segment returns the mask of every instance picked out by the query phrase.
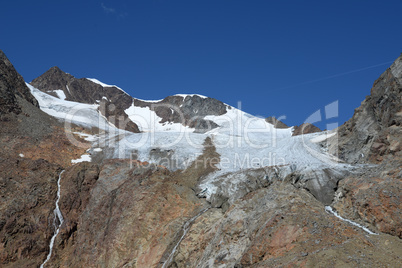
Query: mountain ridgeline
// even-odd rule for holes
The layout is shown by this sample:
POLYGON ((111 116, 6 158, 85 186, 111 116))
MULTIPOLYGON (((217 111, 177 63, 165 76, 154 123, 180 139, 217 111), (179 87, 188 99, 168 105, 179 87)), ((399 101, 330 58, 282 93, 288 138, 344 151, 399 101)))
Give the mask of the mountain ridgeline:
POLYGON ((138 126, 133 122, 127 119, 128 117, 124 111, 128 109, 132 104, 139 107, 146 107, 155 112, 157 116, 161 118, 161 123, 172 122, 195 128, 197 132, 205 132, 218 126, 214 122, 202 119, 208 115, 221 115, 226 113, 227 105, 218 100, 197 95, 178 95, 166 97, 163 100, 150 102, 134 98, 129 95, 118 87, 104 84, 94 79, 82 78, 78 79, 71 75, 64 72, 57 67, 52 67, 42 75, 31 82, 31 85, 46 93, 59 98, 58 91, 61 91, 66 100, 80 103, 93 104, 100 104, 99 111, 111 121, 117 122, 116 127, 136 133, 140 132, 138 126))

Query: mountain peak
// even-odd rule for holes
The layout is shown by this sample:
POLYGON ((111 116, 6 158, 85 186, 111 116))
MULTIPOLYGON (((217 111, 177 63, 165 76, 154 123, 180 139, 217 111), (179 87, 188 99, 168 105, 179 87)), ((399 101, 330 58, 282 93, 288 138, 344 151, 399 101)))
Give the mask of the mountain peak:
POLYGON ((73 76, 68 73, 67 73, 62 70, 57 66, 54 66, 52 67, 40 76, 37 78, 32 81, 34 81, 39 78, 43 77, 47 79, 48 79, 49 76, 57 75, 59 78, 59 76, 69 78, 73 78, 73 76))
POLYGON ((61 70, 58 66, 54 66, 52 67, 47 71, 50 72, 54 72, 66 74, 65 72, 61 70))
POLYGON ((0 50, 0 114, 6 114, 11 112, 17 114, 22 112, 22 99, 38 107, 38 104, 36 100, 32 95, 26 85, 22 77, 15 69, 3 51, 0 50), (17 98, 21 98, 20 100, 17 98))

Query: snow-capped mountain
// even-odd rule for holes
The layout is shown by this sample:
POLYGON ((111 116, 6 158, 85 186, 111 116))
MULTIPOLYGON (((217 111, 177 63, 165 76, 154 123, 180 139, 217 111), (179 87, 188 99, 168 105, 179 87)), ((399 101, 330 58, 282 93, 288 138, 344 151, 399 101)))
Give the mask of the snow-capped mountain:
POLYGON ((105 84, 94 78, 76 78, 54 67, 30 83, 25 83, 2 52, 0 51, 0 244, 0 267, 251 267, 312 266, 323 267, 342 266, 353 261, 367 267, 395 267, 400 263, 402 226, 400 205, 401 179, 401 85, 402 56, 374 83, 371 94, 356 111, 352 119, 334 131, 324 131, 306 134, 305 130, 316 131, 311 125, 303 124, 299 127, 289 127, 274 118, 259 118, 212 98, 195 94, 180 94, 153 101, 136 99, 117 86, 105 84))
MULTIPOLYGON (((135 159, 161 165, 171 170, 186 169, 202 154, 206 137, 210 137, 221 160, 216 165, 217 170, 201 180, 199 187, 199 196, 203 196, 210 200, 219 195, 233 201, 247 193, 244 189, 244 184, 247 180, 247 176, 227 175, 248 170, 279 166, 283 177, 298 170, 304 177, 302 184, 320 200, 328 204, 332 202, 335 185, 343 174, 348 172, 354 168, 346 164, 339 164, 339 159, 326 153, 320 144, 327 138, 336 134, 325 132, 301 136, 292 136, 293 128, 276 128, 265 119, 253 116, 231 106, 214 99, 194 94, 179 94, 156 101, 148 101, 132 98, 123 90, 115 86, 109 86, 96 79, 78 79, 57 69, 53 68, 30 84, 43 86, 41 91, 27 84, 35 98, 39 101, 41 109, 50 115, 74 124, 89 128, 99 128, 102 132, 90 138, 94 147, 88 151, 94 158, 113 159, 135 159), (51 95, 58 90, 50 90, 46 78, 53 71, 59 73, 61 77, 67 77, 73 81, 62 87, 65 95, 73 100, 80 90, 85 93, 91 92, 91 97, 84 98, 89 94, 82 94, 79 103, 51 95), (116 128, 116 116, 132 122, 138 129, 140 133, 134 133, 116 128), (104 116, 102 109, 112 106, 114 110, 120 104, 118 111, 124 111, 124 115, 104 116), (122 97, 133 100, 129 107, 123 105, 112 96, 116 89, 122 97), (84 88, 89 82, 93 83, 89 89, 84 88), (334 166, 337 166, 337 171, 332 171, 334 166)), ((60 85, 66 83, 67 78, 59 82, 51 75, 52 85, 60 85)))

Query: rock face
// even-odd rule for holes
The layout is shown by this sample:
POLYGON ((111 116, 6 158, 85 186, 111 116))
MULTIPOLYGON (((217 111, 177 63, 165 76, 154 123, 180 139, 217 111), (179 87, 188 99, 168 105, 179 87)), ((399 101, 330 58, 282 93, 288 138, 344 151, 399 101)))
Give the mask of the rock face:
POLYGON ((265 119, 266 121, 267 122, 274 125, 275 128, 289 128, 289 126, 288 126, 281 121, 274 117, 269 117, 265 119))
POLYGON ((325 212, 322 204, 304 190, 299 190, 287 183, 276 181, 267 188, 263 188, 248 194, 234 203, 224 214, 218 209, 211 209, 196 220, 188 234, 181 244, 175 256, 171 267, 348 267, 354 264, 370 266, 392 266, 400 260, 397 254, 401 252, 399 239, 388 235, 372 236, 367 238, 363 230, 354 227, 325 212))
POLYGON ((401 141, 402 109, 401 93, 402 89, 402 56, 400 56, 374 83, 371 93, 362 103, 360 107, 356 109, 352 118, 339 128, 339 156, 344 160, 351 163, 370 162, 381 162, 386 155, 394 155, 401 151, 402 146, 401 141))
POLYGON ((54 203, 57 187, 57 177, 61 169, 58 165, 52 164, 44 160, 16 159, 6 159, 0 158, 0 165, 0 266, 5 267, 35 267, 44 261, 47 254, 50 239, 53 233, 53 215, 54 203))
MULTIPOLYGON (((60 235, 56 240, 56 249, 50 264, 55 266, 66 267, 96 266, 103 267, 157 267, 165 261, 179 238, 182 225, 207 205, 205 201, 196 197, 192 189, 201 175, 212 171, 193 166, 185 171, 171 172, 162 167, 143 162, 124 160, 109 160, 99 168, 95 165, 82 163, 67 170, 63 175, 60 208, 65 216, 65 223, 61 228, 60 235)), ((214 149, 206 147, 203 157, 214 154, 214 149)))
POLYGON ((302 125, 294 127, 293 136, 301 135, 306 134, 320 132, 322 131, 317 127, 310 123, 303 123, 302 125))
POLYGON ((385 172, 379 172, 373 169, 362 176, 357 176, 349 177, 339 183, 339 187, 337 193, 337 197, 335 201, 334 206, 341 214, 350 219, 369 223, 381 232, 402 238, 402 200, 401 196, 402 188, 402 174, 400 169, 396 168, 385 172))
POLYGON ((22 112, 22 104, 21 102, 25 101, 35 106, 35 107, 39 107, 37 102, 30 92, 23 79, 16 71, 13 66, 4 53, 0 49, 0 116, 10 113, 19 114, 22 112))
POLYGON ((86 150, 74 146, 69 142, 59 122, 41 111, 36 100, 31 94, 23 79, 17 72, 4 54, 0 50, 0 111, 0 248, 0 267, 38 267, 44 261, 49 250, 49 243, 54 231, 53 224, 58 175, 63 167, 71 165, 71 160, 79 157, 86 150))
POLYGON ((354 163, 373 163, 377 165, 366 168, 366 172, 360 176, 354 175, 348 177, 340 182, 334 205, 342 215, 349 218, 369 223, 380 231, 401 238, 402 222, 401 192, 402 186, 402 174, 401 170, 402 160, 401 142, 402 138, 402 107, 401 103, 402 93, 402 57, 399 57, 375 82, 371 91, 371 95, 366 97, 351 119, 338 129, 339 136, 338 143, 334 142, 333 148, 338 148, 340 157, 346 161, 354 163))

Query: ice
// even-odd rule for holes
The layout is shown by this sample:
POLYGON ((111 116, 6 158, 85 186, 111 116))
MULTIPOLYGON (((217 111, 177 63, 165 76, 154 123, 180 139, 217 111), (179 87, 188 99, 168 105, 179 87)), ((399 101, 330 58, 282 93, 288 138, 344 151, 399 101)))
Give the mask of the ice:
POLYGON ((89 128, 96 127, 105 130, 116 129, 116 127, 111 124, 99 113, 98 109, 99 105, 95 104, 86 104, 63 100, 52 96, 41 91, 37 89, 29 84, 26 84, 29 88, 34 97, 38 100, 41 110, 48 114, 52 116, 60 119, 66 122, 72 123, 83 126, 89 128))
POLYGON ((154 100, 145 100, 137 98, 134 98, 137 100, 150 103, 155 103, 160 102, 164 99, 154 100))
POLYGON ((166 131, 173 132, 194 132, 194 129, 183 125, 179 123, 170 123, 172 122, 159 123, 162 119, 153 111, 148 107, 141 107, 135 106, 133 101, 133 104, 129 108, 124 111, 128 116, 130 120, 137 124, 140 130, 144 132, 162 132, 166 131))
MULTIPOLYGON (((217 187, 214 183, 217 178, 229 173, 241 172, 243 170, 274 166, 284 166, 291 167, 295 170, 308 172, 337 166, 343 169, 351 168, 345 164, 341 166, 338 159, 324 151, 318 143, 336 134, 324 132, 296 136, 292 136, 293 128, 277 129, 263 118, 256 117, 228 105, 226 114, 216 116, 211 115, 203 118, 216 123, 219 127, 213 129, 206 133, 194 133, 194 129, 178 123, 160 122, 163 120, 157 114, 148 107, 139 107, 134 105, 134 100, 130 107, 125 110, 130 120, 137 124, 142 133, 133 133, 118 129, 98 112, 98 105, 81 104, 58 99, 42 92, 29 85, 33 95, 38 99, 41 109, 50 115, 79 124, 90 128, 95 126, 102 130, 98 135, 80 134, 92 143, 92 148, 100 148, 105 158, 136 159, 162 165, 172 170, 185 169, 202 153, 204 148, 203 143, 207 137, 211 138, 217 152, 220 156, 220 161, 217 165, 218 170, 201 179, 200 187, 207 199, 217 191, 217 187)), ((247 178, 237 175, 233 177, 226 176, 222 183, 235 191, 238 183, 247 178)), ((76 163, 83 161, 91 161, 90 155, 83 155, 80 159, 72 160, 76 163)), ((183 97, 190 96, 186 94, 178 94, 183 97)))
POLYGON ((75 159, 71 160, 71 163, 76 164, 76 163, 85 162, 91 162, 91 156, 87 154, 83 154, 85 155, 80 155, 82 156, 78 159, 75 159))
POLYGON ((66 95, 65 95, 64 91, 59 89, 60 90, 53 90, 54 94, 55 92, 56 94, 57 95, 59 99, 64 100, 66 99, 66 95))

